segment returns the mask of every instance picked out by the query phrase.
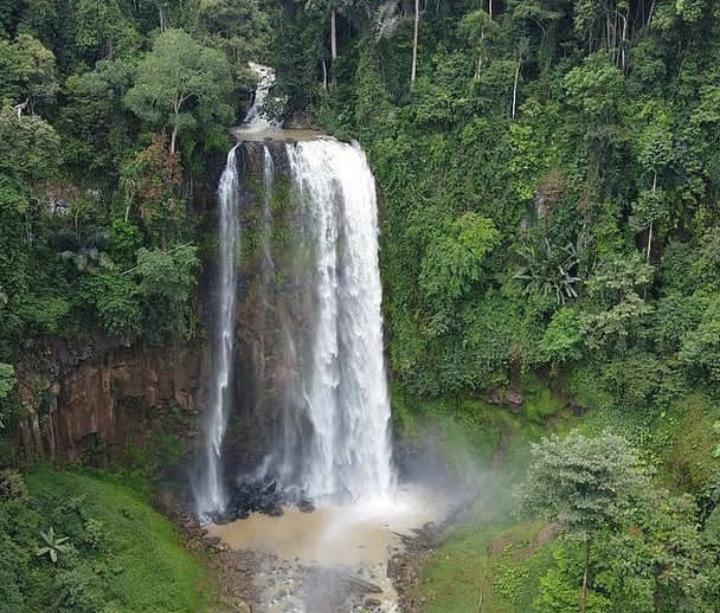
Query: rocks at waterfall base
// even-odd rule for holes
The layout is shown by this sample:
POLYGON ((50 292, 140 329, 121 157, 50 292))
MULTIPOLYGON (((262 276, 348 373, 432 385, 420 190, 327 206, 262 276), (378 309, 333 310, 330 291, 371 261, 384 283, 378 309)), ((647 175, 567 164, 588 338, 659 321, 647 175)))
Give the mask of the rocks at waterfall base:
POLYGON ((313 512, 315 508, 313 503, 303 492, 299 494, 281 488, 275 479, 268 477, 258 480, 245 480, 232 487, 228 504, 224 512, 215 515, 212 519, 215 524, 222 524, 249 517, 251 513, 256 512, 275 517, 283 516, 283 506, 294 505, 302 512, 313 512))

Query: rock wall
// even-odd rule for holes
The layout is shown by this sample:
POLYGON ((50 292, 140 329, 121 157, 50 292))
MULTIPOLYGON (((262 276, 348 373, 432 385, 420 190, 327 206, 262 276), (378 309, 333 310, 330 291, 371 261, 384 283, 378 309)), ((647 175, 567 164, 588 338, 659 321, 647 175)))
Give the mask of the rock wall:
MULTIPOLYGON (((21 402, 27 414, 21 423, 18 442, 27 458, 74 462, 93 454, 103 461, 124 460, 131 448, 146 448, 159 428, 178 437, 188 451, 192 448, 198 428, 204 392, 202 384, 207 363, 207 349, 203 338, 191 344, 160 348, 141 346, 124 347, 115 339, 96 334, 85 340, 46 339, 29 341, 19 352, 17 372, 21 402)), ((200 221, 198 241, 201 245, 211 242, 215 229, 214 220, 217 186, 225 161, 225 153, 219 150, 206 156, 200 179, 188 180, 187 189, 192 192, 191 208, 200 221)), ((200 283, 200 298, 210 293, 213 256, 209 253, 204 259, 200 283)), ((200 299, 201 319, 206 322, 210 311, 207 300, 200 299)))
POLYGON ((161 425, 184 441, 191 442, 195 433, 201 393, 202 348, 198 345, 188 345, 169 348, 158 348, 113 346, 110 341, 96 340, 81 345, 55 340, 36 345, 31 352, 24 353, 17 371, 21 400, 27 412, 20 428, 21 444, 27 457, 45 458, 63 462, 74 462, 92 455, 95 462, 122 460, 132 448, 142 449, 152 442, 152 435, 161 425))
MULTIPOLYGON (((237 157, 242 182, 240 199, 241 247, 237 310, 234 402, 225 439, 224 457, 228 480, 253 471, 269 459, 279 442, 287 453, 302 456, 301 440, 287 429, 289 414, 300 420, 303 414, 298 408, 302 391, 294 388, 301 379, 300 373, 311 336, 310 314, 314 306, 312 275, 314 257, 302 240, 302 207, 300 197, 292 188, 286 142, 269 140, 262 142, 242 142, 237 157), (272 159, 272 187, 268 191, 266 183, 267 151, 272 159)), ((299 423, 294 430, 302 430, 305 424, 299 423)))

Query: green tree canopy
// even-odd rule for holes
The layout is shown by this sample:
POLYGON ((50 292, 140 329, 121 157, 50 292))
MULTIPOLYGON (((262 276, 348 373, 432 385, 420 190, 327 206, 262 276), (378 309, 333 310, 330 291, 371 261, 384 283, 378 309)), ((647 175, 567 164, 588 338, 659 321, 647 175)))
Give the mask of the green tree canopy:
POLYGON ((588 438, 576 432, 564 439, 554 436, 532 445, 532 458, 525 481, 518 492, 521 512, 558 522, 565 530, 576 535, 584 542, 583 585, 580 610, 586 610, 588 578, 592 540, 600 532, 617 530, 632 507, 635 498, 643 496, 649 484, 649 479, 635 452, 624 438, 607 432, 595 438, 588 438))
POLYGON ((38 103, 52 100, 58 89, 56 78, 55 57, 51 51, 44 47, 40 41, 26 34, 20 34, 14 42, 0 40, 0 99, 4 98, 15 104, 22 104, 27 106, 32 114, 38 103))
POLYGON ((178 135, 201 124, 217 122, 227 125, 232 121, 232 110, 228 103, 233 87, 230 67, 224 55, 218 51, 204 46, 182 30, 170 29, 159 35, 155 40, 152 51, 146 55, 139 65, 135 84, 125 96, 125 103, 137 115, 156 128, 172 127, 170 146, 171 153, 175 152, 178 135))
POLYGON ((60 139, 54 128, 37 115, 19 115, 12 107, 5 105, 0 110, 0 172, 30 184, 53 175, 58 169, 60 162, 60 139))

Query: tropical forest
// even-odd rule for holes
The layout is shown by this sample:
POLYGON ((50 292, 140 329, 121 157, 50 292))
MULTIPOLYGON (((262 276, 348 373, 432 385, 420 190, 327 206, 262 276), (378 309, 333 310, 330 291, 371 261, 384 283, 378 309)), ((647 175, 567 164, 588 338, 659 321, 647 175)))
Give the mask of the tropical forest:
POLYGON ((720 0, 0 0, 0 613, 720 613, 720 0))

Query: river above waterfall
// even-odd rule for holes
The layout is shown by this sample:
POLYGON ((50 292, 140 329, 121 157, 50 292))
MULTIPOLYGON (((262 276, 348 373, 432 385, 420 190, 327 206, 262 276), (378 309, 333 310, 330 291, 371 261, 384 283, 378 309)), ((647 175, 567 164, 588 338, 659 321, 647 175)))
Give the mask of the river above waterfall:
POLYGON ((232 130, 232 134, 238 141, 247 142, 257 142, 270 141, 279 142, 283 141, 290 142, 300 142, 318 139, 328 139, 329 137, 320 131, 308 128, 304 129, 291 129, 269 128, 257 129, 240 126, 232 130))

